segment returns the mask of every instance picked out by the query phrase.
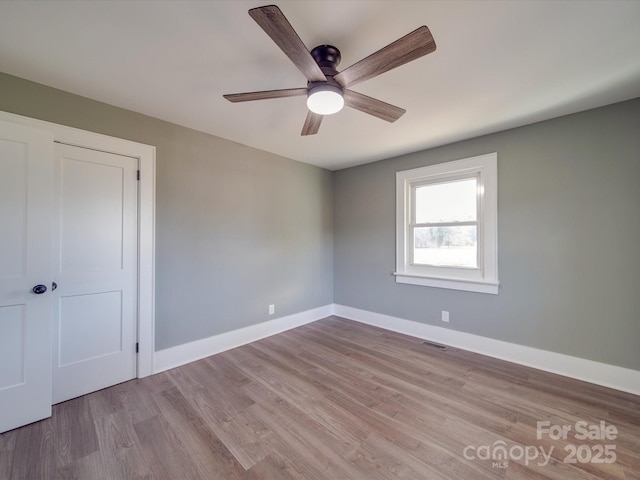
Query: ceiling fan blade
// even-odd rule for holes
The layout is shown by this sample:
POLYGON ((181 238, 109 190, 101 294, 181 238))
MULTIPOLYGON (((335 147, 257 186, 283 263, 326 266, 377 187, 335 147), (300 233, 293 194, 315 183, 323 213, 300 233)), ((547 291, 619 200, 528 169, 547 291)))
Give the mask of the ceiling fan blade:
POLYGON ((436 44, 429 30, 425 25, 421 27, 352 65, 333 77, 342 87, 348 87, 386 72, 430 53, 436 50, 436 44))
POLYGON ((306 47, 284 15, 278 7, 274 5, 269 5, 248 10, 249 14, 267 34, 289 58, 303 74, 308 81, 313 82, 326 81, 326 77, 306 47))
POLYGON ((274 90, 251 92, 231 94, 222 95, 224 98, 234 103, 239 102, 287 97, 307 95, 307 88, 295 88, 293 89, 288 89, 274 90))
POLYGON ((394 122, 404 114, 406 110, 373 98, 367 96, 350 90, 344 90, 344 97, 345 105, 389 122, 394 122))
POLYGON ((318 133, 323 116, 315 113, 309 110, 301 133, 302 136, 312 135, 318 133))

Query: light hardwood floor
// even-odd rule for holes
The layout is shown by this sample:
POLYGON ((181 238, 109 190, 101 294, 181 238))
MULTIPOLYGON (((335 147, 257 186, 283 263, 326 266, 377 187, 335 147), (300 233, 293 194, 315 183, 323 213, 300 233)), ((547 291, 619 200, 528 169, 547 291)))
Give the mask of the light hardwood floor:
POLYGON ((444 352, 422 345, 421 340, 334 317, 323 320, 154 376, 125 383, 54 406, 52 418, 0 435, 0 479, 9 479, 251 479, 375 480, 380 479, 591 479, 640 480, 640 397, 451 348, 444 352), (590 426, 613 425, 618 431, 615 439, 576 440, 575 424, 582 421, 590 426), (566 440, 536 437, 537 421, 572 426, 566 440), (500 444, 508 449, 508 463, 476 457, 497 452, 500 444), (579 462, 609 457, 612 451, 617 456, 614 463, 579 462), (544 466, 539 449, 552 450, 550 462, 544 466), (572 444, 577 448, 576 463, 566 463, 572 444), (523 451, 533 457, 534 449, 539 457, 517 459, 523 451), (608 444, 606 455, 597 457, 608 444))

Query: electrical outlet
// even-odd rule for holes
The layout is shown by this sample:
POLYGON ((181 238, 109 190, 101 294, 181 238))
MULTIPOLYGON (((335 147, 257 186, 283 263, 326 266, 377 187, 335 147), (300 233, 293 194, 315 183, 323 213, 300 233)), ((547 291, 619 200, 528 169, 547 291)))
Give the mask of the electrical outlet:
POLYGON ((443 310, 442 313, 442 318, 441 318, 443 322, 449 322, 449 312, 443 310))
POLYGON ((275 304, 270 304, 268 308, 269 315, 271 315, 275 314, 275 304))

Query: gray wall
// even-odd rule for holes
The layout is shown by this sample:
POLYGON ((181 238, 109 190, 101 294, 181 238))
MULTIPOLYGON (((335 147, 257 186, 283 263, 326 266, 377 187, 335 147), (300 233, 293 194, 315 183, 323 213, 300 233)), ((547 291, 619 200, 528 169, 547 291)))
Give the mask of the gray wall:
POLYGON ((182 127, 0 73, 0 110, 157 146, 156 295, 156 346, 158 350, 331 303, 333 298, 332 187, 331 172, 182 127), (268 306, 273 302, 276 306, 276 316, 268 316, 268 306))
POLYGON ((637 284, 640 268, 640 99, 333 173, 142 115, 0 73, 0 110, 2 110, 157 146, 157 288, 156 349, 162 349, 275 318, 267 315, 267 304, 276 303, 278 316, 299 312, 331 302, 640 370, 640 289, 637 284), (489 295, 396 284, 391 273, 395 268, 395 171, 498 151, 500 295, 489 295), (439 322, 442 309, 452 312, 449 325, 439 322))
POLYGON ((334 172, 334 299, 335 303, 630 368, 640 369, 640 140, 640 99, 626 102, 341 171, 334 172), (395 268, 395 171, 463 158, 496 151, 498 155, 499 271, 501 285, 499 296, 397 284, 391 274, 395 268), (450 324, 440 322, 441 310, 450 310, 450 324))

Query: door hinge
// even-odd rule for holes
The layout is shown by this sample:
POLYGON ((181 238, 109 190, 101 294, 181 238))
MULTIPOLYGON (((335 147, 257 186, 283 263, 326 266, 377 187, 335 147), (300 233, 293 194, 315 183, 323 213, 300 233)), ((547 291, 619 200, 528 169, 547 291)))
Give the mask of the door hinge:
POLYGON ((140 178, 140 170, 137 170, 137 179, 139 182, 140 178))
POLYGON ((137 342, 135 346, 135 352, 138 353, 139 353, 139 343, 137 342))

